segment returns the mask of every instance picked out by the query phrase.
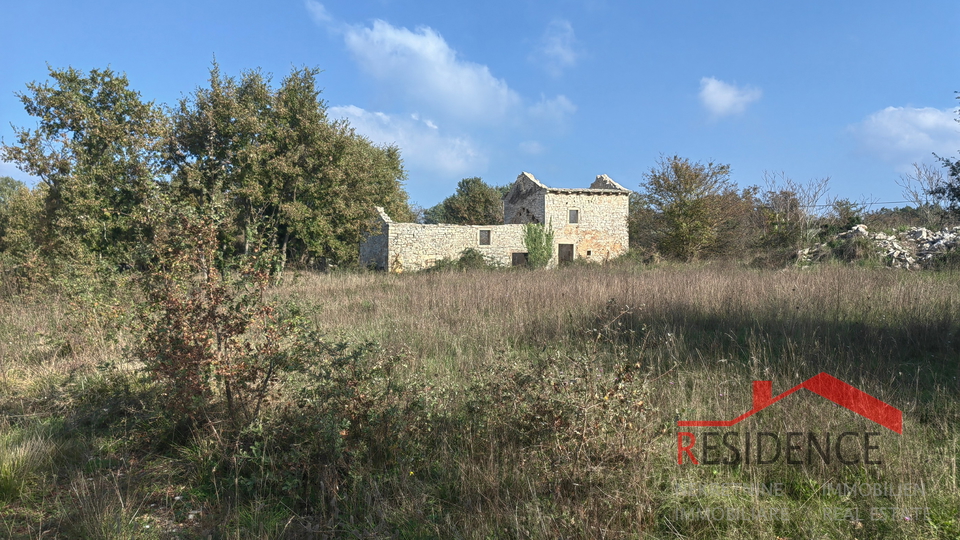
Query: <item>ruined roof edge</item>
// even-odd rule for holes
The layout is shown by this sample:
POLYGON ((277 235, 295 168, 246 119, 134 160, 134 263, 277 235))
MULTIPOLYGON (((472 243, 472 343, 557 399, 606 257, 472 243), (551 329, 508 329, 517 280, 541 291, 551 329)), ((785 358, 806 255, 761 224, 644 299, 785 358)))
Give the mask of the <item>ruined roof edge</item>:
POLYGON ((523 179, 545 190, 549 193, 568 193, 597 194, 629 194, 631 191, 625 188, 613 180, 605 174, 598 175, 589 188, 555 188, 547 186, 540 181, 531 173, 524 171, 518 176, 517 181, 523 179))
POLYGON ((608 189, 586 188, 546 188, 548 193, 573 193, 607 195, 627 195, 632 191, 624 189, 608 189))

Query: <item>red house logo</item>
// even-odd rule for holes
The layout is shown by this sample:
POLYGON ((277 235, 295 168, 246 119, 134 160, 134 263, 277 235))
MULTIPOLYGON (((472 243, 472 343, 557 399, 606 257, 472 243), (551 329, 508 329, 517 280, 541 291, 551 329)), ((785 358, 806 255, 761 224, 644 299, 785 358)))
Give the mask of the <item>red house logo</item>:
POLYGON ((776 397, 772 396, 772 381, 753 381, 753 408, 732 420, 720 421, 677 421, 679 427, 730 427, 751 416, 801 389, 806 389, 841 406, 897 433, 902 435, 902 411, 826 373, 822 372, 776 397))

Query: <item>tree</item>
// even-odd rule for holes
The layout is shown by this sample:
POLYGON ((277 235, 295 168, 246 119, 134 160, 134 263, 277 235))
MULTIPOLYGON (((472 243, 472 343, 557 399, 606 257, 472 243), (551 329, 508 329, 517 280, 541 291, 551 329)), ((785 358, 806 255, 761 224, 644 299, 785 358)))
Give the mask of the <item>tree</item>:
POLYGON ((85 252, 119 263, 128 262, 131 254, 147 231, 142 230, 138 212, 158 187, 156 181, 163 173, 159 150, 167 128, 166 118, 159 106, 141 100, 139 93, 129 88, 127 77, 109 70, 92 70, 87 74, 71 68, 61 70, 50 68, 51 83, 28 83, 28 92, 17 94, 28 113, 37 118, 37 129, 15 128, 16 144, 0 144, 0 159, 13 162, 22 170, 40 178, 45 187, 42 232, 45 252, 52 256, 75 256, 85 252))
POLYGON ((0 213, 5 213, 12 198, 22 189, 26 189, 26 185, 19 181, 7 176, 0 176, 0 213))
POLYGON ((399 220, 409 217, 402 165, 397 147, 378 147, 356 133, 345 120, 329 121, 315 79, 319 70, 306 68, 293 71, 283 80, 279 89, 271 88, 269 79, 256 70, 243 73, 239 80, 222 76, 216 63, 211 70, 210 88, 202 88, 180 102, 174 117, 174 128, 168 146, 168 161, 174 169, 173 188, 177 196, 199 207, 222 204, 230 209, 224 239, 236 251, 246 254, 260 240, 279 247, 279 270, 290 256, 338 261, 353 261, 376 205, 384 207, 399 220))
POLYGON ((760 248, 777 250, 785 249, 789 252, 794 252, 799 249, 808 241, 812 239, 811 225, 816 215, 816 209, 829 190, 829 177, 812 179, 805 183, 795 181, 783 172, 764 171, 763 176, 765 187, 760 193, 757 217, 759 236, 756 243, 760 248))
POLYGON ((685 260, 690 260, 719 245, 721 228, 733 217, 738 205, 731 205, 731 200, 739 196, 729 178, 730 166, 721 164, 693 162, 686 158, 661 156, 656 166, 644 175, 645 181, 641 186, 640 200, 656 214, 655 232, 659 249, 664 253, 685 260))
POLYGON ((0 177, 0 253, 2 257, 0 262, 30 266, 39 262, 41 239, 41 221, 46 189, 42 186, 30 191, 23 183, 8 177, 0 177))
MULTIPOLYGON (((960 159, 953 160, 935 155, 940 161, 943 166, 947 171, 948 180, 928 191, 929 194, 941 198, 948 203, 947 210, 952 217, 956 219, 960 219, 960 159)), ((960 123, 960 118, 955 119, 960 123)), ((959 94, 956 99, 960 99, 959 94)))
POLYGON ((425 219, 430 223, 442 223, 472 225, 487 225, 502 224, 504 220, 502 198, 509 189, 509 186, 491 186, 487 184, 479 177, 463 178, 458 184, 456 193, 425 212, 425 219))
POLYGON ((943 210, 942 205, 946 191, 942 191, 946 184, 942 171, 926 164, 913 163, 913 172, 901 175, 897 183, 901 187, 904 198, 913 203, 922 221, 922 226, 930 228, 938 228, 943 225, 943 210))

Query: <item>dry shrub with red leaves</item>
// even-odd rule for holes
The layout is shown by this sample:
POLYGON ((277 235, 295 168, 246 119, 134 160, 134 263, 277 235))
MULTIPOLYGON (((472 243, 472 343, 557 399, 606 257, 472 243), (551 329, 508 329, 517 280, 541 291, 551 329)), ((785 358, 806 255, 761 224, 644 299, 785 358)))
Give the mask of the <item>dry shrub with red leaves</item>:
POLYGON ((285 357, 285 336, 288 330, 276 315, 274 307, 264 299, 270 281, 271 249, 255 249, 251 255, 226 258, 219 235, 221 220, 215 215, 205 217, 187 208, 168 209, 155 230, 151 268, 140 281, 146 297, 139 315, 141 339, 136 352, 149 370, 168 386, 171 407, 195 420, 200 418, 215 419, 217 411, 224 411, 231 428, 238 429, 250 424, 258 416, 277 369, 285 357))

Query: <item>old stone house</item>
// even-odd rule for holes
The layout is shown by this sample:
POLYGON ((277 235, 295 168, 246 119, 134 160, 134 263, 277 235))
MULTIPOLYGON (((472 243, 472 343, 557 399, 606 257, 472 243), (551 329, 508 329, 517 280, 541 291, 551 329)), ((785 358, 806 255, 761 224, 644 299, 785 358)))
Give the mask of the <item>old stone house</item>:
POLYGON ((524 224, 531 223, 543 224, 554 231, 554 254, 549 266, 578 258, 601 262, 623 254, 628 248, 628 231, 627 224, 629 191, 605 175, 599 175, 588 189, 564 189, 545 186, 531 174, 525 172, 520 174, 510 190, 503 198, 505 224, 480 226, 465 225, 400 223, 393 221, 381 208, 377 208, 379 228, 366 238, 360 249, 360 265, 397 272, 431 268, 438 260, 446 258, 455 259, 467 248, 475 249, 491 260, 504 265, 525 265, 527 251, 524 245, 524 224))

